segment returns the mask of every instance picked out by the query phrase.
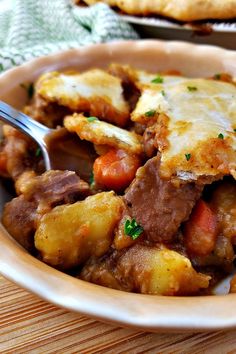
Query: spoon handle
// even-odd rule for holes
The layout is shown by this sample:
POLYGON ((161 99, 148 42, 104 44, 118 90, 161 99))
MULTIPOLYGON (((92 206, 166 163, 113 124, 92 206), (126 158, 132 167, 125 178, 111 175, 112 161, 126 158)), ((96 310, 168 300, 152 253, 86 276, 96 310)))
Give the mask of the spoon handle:
POLYGON ((47 147, 44 139, 46 135, 48 135, 52 130, 48 128, 21 112, 16 110, 12 107, 4 102, 0 101, 0 120, 1 120, 17 129, 26 134, 36 141, 40 147, 42 151, 46 168, 48 171, 51 167, 51 165, 47 150, 47 147))

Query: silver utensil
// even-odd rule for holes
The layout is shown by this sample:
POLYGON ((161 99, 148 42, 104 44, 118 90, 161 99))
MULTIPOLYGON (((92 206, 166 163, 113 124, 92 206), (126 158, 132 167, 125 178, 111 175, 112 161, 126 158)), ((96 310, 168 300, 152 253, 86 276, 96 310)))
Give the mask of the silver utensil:
POLYGON ((81 141, 77 135, 69 133, 66 128, 60 127, 56 129, 51 129, 41 124, 25 114, 15 109, 9 105, 1 101, 0 102, 0 120, 1 120, 31 137, 40 147, 44 161, 46 170, 54 169, 75 171, 82 179, 88 182, 92 173, 94 160, 97 156, 92 143, 81 141))

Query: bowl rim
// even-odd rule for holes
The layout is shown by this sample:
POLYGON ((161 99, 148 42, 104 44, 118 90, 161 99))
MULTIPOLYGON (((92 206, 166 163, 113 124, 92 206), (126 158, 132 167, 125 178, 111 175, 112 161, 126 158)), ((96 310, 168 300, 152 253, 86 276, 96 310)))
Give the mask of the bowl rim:
MULTIPOLYGON (((26 252, 7 232, 0 224, 0 274, 27 290, 56 305, 103 321, 150 331, 161 331, 206 330, 227 329, 236 327, 236 314, 231 310, 236 304, 236 294, 211 296, 174 297, 147 295, 128 293, 103 287, 74 278, 55 269, 43 263, 26 252)), ((18 82, 20 78, 32 72, 37 76, 40 70, 51 68, 57 63, 70 58, 71 63, 76 62, 76 58, 81 57, 85 60, 87 56, 105 51, 111 58, 114 52, 119 51, 139 53, 154 47, 169 54, 185 52, 192 56, 208 58, 216 57, 225 62, 236 74, 236 52, 208 45, 197 45, 183 42, 173 41, 168 42, 157 40, 141 40, 137 41, 116 41, 104 44, 98 44, 65 51, 34 59, 18 67, 12 69, 0 75, 0 97, 5 86, 9 86, 9 82, 13 83, 18 82)))

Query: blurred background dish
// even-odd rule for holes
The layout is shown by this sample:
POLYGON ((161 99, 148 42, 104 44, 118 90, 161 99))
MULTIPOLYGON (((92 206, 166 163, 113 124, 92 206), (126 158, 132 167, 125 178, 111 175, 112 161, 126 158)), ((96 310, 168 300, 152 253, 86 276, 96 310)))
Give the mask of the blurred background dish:
MULTIPOLYGON (((224 6, 217 6, 217 0, 207 0, 202 10, 199 1, 186 0, 182 0, 180 7, 180 2, 176 2, 176 11, 174 1, 169 1, 170 9, 166 7, 163 11, 160 4, 160 11, 158 11, 159 4, 156 5, 156 10, 151 10, 155 13, 150 13, 149 5, 147 1, 142 5, 136 5, 136 10, 132 1, 128 3, 114 0, 107 0, 103 2, 113 7, 121 18, 126 22, 132 25, 142 38, 156 38, 170 40, 181 40, 196 43, 216 45, 231 49, 236 49, 236 0, 231 0, 224 2, 224 6), (132 6, 128 4, 132 2, 132 6)), ((99 1, 95 0, 84 0, 86 1, 75 0, 75 3, 82 8, 87 5, 92 5, 99 1)))
POLYGON ((171 40, 181 40, 196 43, 216 45, 231 49, 236 49, 236 22, 232 20, 227 22, 217 21, 204 21, 192 23, 180 23, 161 18, 153 17, 142 17, 125 15, 121 15, 124 20, 132 25, 142 38, 157 38, 171 40))
MULTIPOLYGON (((236 0, 187 0, 178 0, 180 1, 172 0, 125 0, 127 1, 119 0, 104 0, 103 2, 122 11, 124 13, 132 15, 151 15, 151 14, 164 16, 176 20, 184 22, 212 19, 220 20, 236 18, 236 0)), ((82 3, 89 5, 93 5, 101 0, 83 0, 82 3)), ((81 3, 80 0, 76 0, 75 3, 81 3)))

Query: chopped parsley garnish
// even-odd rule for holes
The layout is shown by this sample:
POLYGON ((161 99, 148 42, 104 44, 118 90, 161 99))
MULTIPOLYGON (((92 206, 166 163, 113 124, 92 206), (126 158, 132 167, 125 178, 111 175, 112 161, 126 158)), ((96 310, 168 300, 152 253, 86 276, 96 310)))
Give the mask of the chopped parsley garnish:
POLYGON ((31 99, 33 97, 34 93, 34 87, 33 83, 30 83, 27 90, 28 94, 28 97, 31 99))
POLYGON ((214 75, 214 79, 216 80, 220 80, 221 78, 221 74, 218 73, 214 75))
POLYGON ((131 221, 128 219, 127 219, 124 226, 124 230, 125 234, 129 236, 134 240, 135 240, 142 234, 143 230, 142 226, 138 225, 135 219, 132 219, 131 221))
POLYGON ((155 115, 156 111, 157 110, 150 110, 146 112, 145 111, 145 116, 148 117, 153 117, 155 115))
POLYGON ((197 91, 197 87, 193 86, 187 86, 188 91, 192 92, 197 91))
POLYGON ((40 148, 37 148, 36 152, 35 153, 36 158, 37 157, 41 156, 42 153, 40 148))
POLYGON ((153 83, 157 84, 158 83, 159 84, 164 82, 164 79, 160 76, 158 76, 152 80, 151 79, 151 83, 153 83))
POLYGON ((33 83, 31 83, 27 85, 25 84, 20 84, 20 86, 26 90, 28 95, 28 98, 31 99, 33 97, 34 93, 34 87, 33 83))
POLYGON ((91 174, 89 178, 89 183, 91 187, 94 183, 94 174, 92 171, 91 174))
POLYGON ((0 63, 0 72, 4 70, 3 64, 0 63))
POLYGON ((191 155, 192 154, 189 153, 185 154, 185 157, 187 161, 189 161, 191 157, 191 155))
POLYGON ((163 90, 162 89, 161 93, 164 98, 166 95, 165 91, 163 90))
POLYGON ((92 122, 98 120, 98 118, 96 117, 90 116, 92 117, 87 117, 88 122, 92 122))
POLYGON ((224 136, 221 132, 218 136, 219 139, 224 139, 224 136))

